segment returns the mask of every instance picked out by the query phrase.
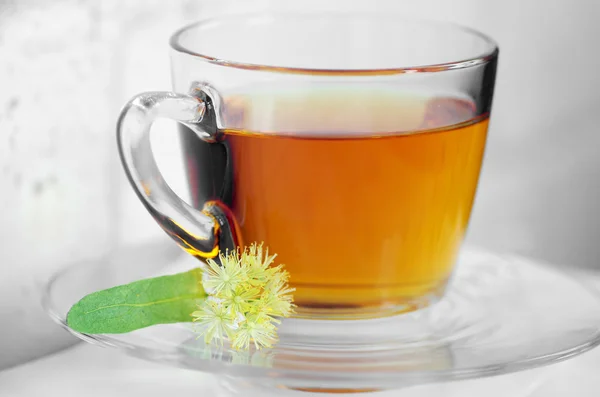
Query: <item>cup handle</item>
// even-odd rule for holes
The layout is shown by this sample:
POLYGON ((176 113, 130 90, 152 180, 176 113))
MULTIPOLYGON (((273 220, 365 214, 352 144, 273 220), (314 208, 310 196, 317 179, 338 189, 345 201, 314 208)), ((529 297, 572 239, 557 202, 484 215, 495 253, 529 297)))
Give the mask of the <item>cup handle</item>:
POLYGON ((217 119, 218 109, 218 96, 207 94, 211 87, 194 85, 189 95, 180 94, 172 92, 148 92, 137 95, 128 102, 122 110, 117 125, 117 134, 119 154, 127 176, 137 195, 147 210, 166 233, 174 239, 184 250, 199 258, 214 258, 221 251, 234 249, 236 241, 226 213, 219 202, 213 201, 206 202, 201 210, 195 209, 180 198, 168 185, 160 172, 152 152, 150 138, 150 128, 153 122, 159 118, 168 118, 184 125, 206 142, 216 142, 218 137, 217 119))

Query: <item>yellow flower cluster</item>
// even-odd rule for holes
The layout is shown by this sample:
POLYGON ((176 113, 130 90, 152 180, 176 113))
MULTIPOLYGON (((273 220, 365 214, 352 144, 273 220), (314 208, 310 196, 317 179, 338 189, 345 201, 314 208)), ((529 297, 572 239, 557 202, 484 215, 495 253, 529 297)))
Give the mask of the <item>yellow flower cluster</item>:
POLYGON ((269 255, 268 249, 264 250, 262 245, 254 243, 240 253, 240 250, 220 254, 220 265, 210 258, 203 279, 203 286, 209 296, 199 304, 199 310, 192 313, 192 317, 199 327, 199 332, 203 333, 206 344, 216 340, 222 344, 225 339, 229 339, 233 348, 247 350, 252 343, 257 349, 264 347, 271 348, 277 341, 277 326, 280 322, 279 317, 289 317, 294 310, 292 293, 294 289, 288 287, 289 273, 283 269, 283 265, 272 266, 276 255, 269 255))

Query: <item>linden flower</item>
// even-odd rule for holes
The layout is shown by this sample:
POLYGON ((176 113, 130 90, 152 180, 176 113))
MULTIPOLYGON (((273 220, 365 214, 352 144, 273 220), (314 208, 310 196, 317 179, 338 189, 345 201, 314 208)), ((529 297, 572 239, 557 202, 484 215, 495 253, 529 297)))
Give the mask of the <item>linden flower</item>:
POLYGON ((270 316, 259 313, 257 314, 250 314, 246 316, 244 321, 240 324, 238 329, 233 334, 232 346, 237 349, 248 349, 252 342, 258 350, 262 347, 272 347, 277 340, 276 330, 276 326, 273 322, 270 316))
POLYGON ((203 281, 203 285, 207 293, 218 296, 218 295, 227 296, 234 292, 242 280, 242 269, 237 263, 227 260, 227 257, 220 254, 221 261, 223 265, 221 266, 212 259, 208 259, 208 267, 206 270, 207 277, 204 277, 203 281))
POLYGON ((232 325, 234 321, 234 317, 229 309, 222 303, 209 298, 204 300, 198 311, 193 312, 194 321, 198 323, 204 330, 205 343, 210 343, 214 338, 222 342, 225 336, 232 336, 232 325))
POLYGON ((279 317, 289 317, 294 311, 294 307, 292 293, 294 289, 288 287, 289 273, 283 269, 282 265, 272 266, 276 255, 269 255, 268 249, 263 250, 263 245, 254 243, 241 252, 239 250, 219 254, 221 265, 209 258, 202 284, 209 296, 199 304, 199 310, 191 314, 193 319, 200 327, 207 344, 215 340, 222 344, 224 339, 229 338, 233 348, 247 350, 252 344, 258 349, 264 347, 271 348, 277 341, 277 326, 280 322, 279 317))

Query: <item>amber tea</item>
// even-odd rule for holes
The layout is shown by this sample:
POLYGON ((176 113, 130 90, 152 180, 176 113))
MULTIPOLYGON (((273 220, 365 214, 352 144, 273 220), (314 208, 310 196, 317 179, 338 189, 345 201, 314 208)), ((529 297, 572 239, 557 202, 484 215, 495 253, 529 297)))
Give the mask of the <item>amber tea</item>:
POLYGON ((322 90, 311 92, 264 92, 233 96, 225 101, 226 125, 235 127, 225 130, 221 144, 206 144, 191 134, 182 134, 188 179, 194 202, 200 206, 207 200, 217 200, 230 209, 240 245, 263 241, 289 270, 297 304, 302 308, 355 309, 407 307, 423 298, 441 295, 449 277, 468 223, 478 180, 488 125, 487 114, 477 117, 473 101, 446 95, 416 95, 373 89, 369 90, 322 90))

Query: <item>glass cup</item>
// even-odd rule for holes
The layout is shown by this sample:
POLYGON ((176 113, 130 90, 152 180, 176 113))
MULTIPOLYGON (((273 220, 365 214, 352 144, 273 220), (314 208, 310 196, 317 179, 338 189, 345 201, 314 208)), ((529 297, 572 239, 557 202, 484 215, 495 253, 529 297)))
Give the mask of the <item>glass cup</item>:
POLYGON ((481 33, 449 23, 399 20, 396 15, 336 13, 229 15, 199 22, 178 31, 171 37, 173 92, 147 92, 134 97, 123 109, 117 126, 121 159, 134 190, 155 220, 183 248, 198 259, 215 258, 219 252, 262 242, 289 271, 299 316, 314 318, 364 318, 384 316, 425 307, 441 297, 450 278, 467 227, 480 172, 490 114, 498 54, 497 44, 481 33), (186 202, 174 193, 162 176, 152 154, 149 128, 158 117, 178 121, 186 178, 191 196, 186 202))

